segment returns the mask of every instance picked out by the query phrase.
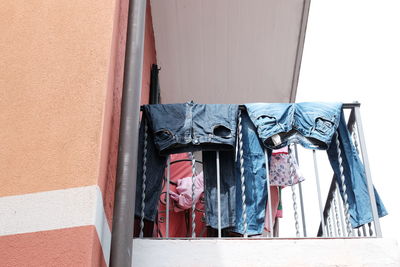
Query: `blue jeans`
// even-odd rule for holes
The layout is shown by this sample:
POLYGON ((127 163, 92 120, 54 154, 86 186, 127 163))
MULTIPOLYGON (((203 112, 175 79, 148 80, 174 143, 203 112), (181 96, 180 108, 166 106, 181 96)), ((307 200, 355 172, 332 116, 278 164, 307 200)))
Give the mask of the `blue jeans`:
MULTIPOLYGON (((267 196, 266 163, 262 144, 258 137, 254 126, 246 112, 242 112, 242 134, 245 184, 246 208, 247 222, 248 226, 247 233, 250 235, 261 234, 263 230, 267 196)), ((221 227, 226 228, 231 227, 231 230, 239 233, 244 234, 244 229, 242 217, 242 197, 240 167, 240 156, 238 152, 235 159, 235 151, 222 151, 220 154, 220 159, 221 201, 221 227)), ((217 210, 216 163, 216 152, 207 151, 203 153, 203 168, 205 180, 206 212, 206 221, 209 226, 217 229, 218 215, 217 210)), ((269 155, 271 155, 271 150, 267 149, 269 155)))
MULTIPOLYGON (((266 173, 266 161, 264 152, 264 148, 261 141, 259 140, 256 129, 246 112, 242 112, 242 129, 243 151, 245 186, 247 225, 248 225, 247 232, 248 235, 254 235, 263 233, 266 206, 267 200, 267 179, 269 179, 269 174, 266 173)), ((238 152, 235 166, 236 182, 236 223, 233 231, 244 234, 244 227, 242 215, 243 210, 242 203, 242 198, 240 166, 240 156, 238 152)), ((270 159, 272 150, 267 149, 268 155, 270 159)))
POLYGON ((232 104, 199 104, 191 102, 186 102, 188 103, 144 105, 144 114, 147 118, 149 123, 149 128, 154 137, 154 143, 160 154, 165 155, 176 153, 189 152, 204 150, 216 151, 217 150, 233 150, 235 146, 236 128, 238 105, 232 104))
POLYGON ((276 149, 284 147, 292 143, 300 143, 304 148, 315 149, 328 149, 333 135, 339 123, 341 109, 342 103, 305 102, 303 103, 262 103, 246 104, 247 110, 251 119, 257 128, 258 135, 262 140, 265 146, 271 149, 276 149))
MULTIPOLYGON (((164 172, 166 165, 167 157, 159 155, 159 153, 155 146, 153 136, 148 130, 147 145, 147 152, 146 175, 146 181, 144 218, 151 221, 154 221, 156 216, 158 203, 162 188, 162 180, 164 176, 164 172)), ((135 203, 135 215, 140 217, 141 215, 143 173, 143 164, 144 140, 145 126, 144 128, 145 119, 142 119, 139 131, 139 143, 138 152, 137 173, 136 190, 135 203)))
MULTIPOLYGON (((220 185, 221 207, 221 228, 229 228, 234 226, 236 221, 236 208, 235 204, 236 194, 235 160, 235 159, 235 151, 219 151, 220 167, 220 185)), ((218 228, 217 189, 217 178, 216 155, 216 151, 203 151, 202 155, 205 190, 205 196, 206 224, 216 229, 218 228)))
MULTIPOLYGON (((345 181, 347 187, 348 203, 350 207, 349 213, 352 226, 357 227, 373 220, 367 187, 364 167, 355 149, 346 126, 341 103, 328 103, 306 102, 304 103, 266 103, 246 104, 247 109, 253 122, 257 128, 258 135, 262 140, 265 146, 271 148, 279 148, 287 145, 291 143, 299 143, 307 148, 327 150, 329 159, 337 180, 340 186, 340 172, 336 147, 334 140, 334 135, 337 130, 339 133, 339 140, 342 153, 345 181)), ((386 216, 387 212, 379 196, 375 190, 376 202, 379 216, 386 216)))
MULTIPOLYGON (((364 167, 361 161, 347 129, 343 111, 342 111, 339 125, 337 131, 339 134, 339 139, 342 159, 342 163, 344 170, 345 182, 347 189, 348 202, 349 206, 350 222, 354 228, 358 227, 366 223, 373 221, 372 213, 364 167)), ((343 195, 340 176, 340 168, 338 158, 337 147, 335 141, 336 135, 332 143, 327 151, 330 163, 334 171, 336 179, 340 189, 341 194, 343 195)), ((388 214, 378 194, 374 187, 374 192, 379 216, 381 217, 388 214)))
MULTIPOLYGON (((146 177, 146 181, 144 218, 153 222, 157 213, 157 206, 162 186, 162 182, 168 154, 196 151, 199 150, 227 150, 234 151, 236 136, 236 129, 238 106, 233 104, 197 104, 189 101, 189 103, 145 105, 142 119, 140 127, 138 155, 137 182, 135 204, 135 216, 141 216, 143 169, 144 137, 144 122, 146 121, 148 125, 146 177)), ((222 169, 228 173, 233 171, 233 167, 225 166, 223 161, 223 165, 222 169)), ((229 179, 223 182, 229 187, 229 179)), ((220 151, 224 155, 224 151, 220 151)))

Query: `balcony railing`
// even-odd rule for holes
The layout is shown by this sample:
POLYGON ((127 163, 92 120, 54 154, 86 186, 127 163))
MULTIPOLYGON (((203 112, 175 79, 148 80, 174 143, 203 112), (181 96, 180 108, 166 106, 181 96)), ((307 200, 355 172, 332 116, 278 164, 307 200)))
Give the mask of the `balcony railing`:
MULTIPOLYGON (((284 190, 291 195, 293 218, 294 238, 322 237, 326 238, 363 237, 382 237, 378 213, 369 165, 360 113, 360 103, 352 103, 344 104, 342 108, 347 111, 347 127, 357 152, 362 160, 365 170, 365 174, 373 218, 374 220, 354 230, 350 223, 349 206, 343 169, 341 165, 341 176, 339 180, 333 175, 324 205, 321 187, 322 182, 327 183, 321 176, 316 151, 312 150, 313 166, 301 166, 301 168, 314 168, 316 191, 306 197, 318 203, 320 225, 312 232, 306 221, 317 219, 305 217, 310 207, 306 206, 301 182, 293 183, 294 176, 290 177, 292 184, 289 189, 284 190), (338 189, 342 187, 342 192, 338 189)), ((144 176, 142 180, 142 184, 138 184, 142 191, 141 216, 136 222, 137 236, 141 238, 145 237, 176 238, 170 234, 170 219, 175 207, 171 197, 170 185, 177 186, 171 180, 171 166, 184 162, 190 163, 192 172, 191 180, 192 186, 192 204, 190 209, 184 211, 186 219, 185 224, 180 226, 187 230, 184 238, 216 237, 222 238, 224 234, 221 225, 221 202, 220 153, 216 151, 217 185, 217 209, 218 227, 214 232, 204 224, 201 230, 196 223, 199 215, 204 223, 205 219, 205 208, 199 208, 195 202, 195 178, 202 167, 202 161, 196 153, 189 153, 190 158, 173 161, 168 157, 163 184, 164 191, 160 197, 160 204, 166 210, 158 214, 159 222, 165 222, 165 234, 161 234, 151 230, 145 235, 146 222, 144 218, 146 183, 146 166, 148 158, 146 149, 147 135, 145 134, 143 161, 144 176)), ((240 180, 242 192, 242 213, 241 218, 244 223, 245 235, 236 235, 247 239, 246 210, 245 193, 246 189, 242 158, 244 153, 241 141, 241 122, 239 117, 238 130, 239 134, 238 143, 238 151, 241 161, 241 175, 240 180)), ((289 158, 290 166, 293 167, 294 161, 299 162, 298 145, 289 145, 289 158)), ((337 150, 339 165, 342 161, 342 151, 340 151, 339 141, 335 134, 331 143, 337 150)), ((260 237, 277 238, 281 235, 275 226, 275 231, 270 230, 260 237)), ((267 178, 267 206, 271 201, 270 182, 267 178)), ((268 207, 269 226, 274 226, 272 208, 268 207)), ((200 203, 204 204, 204 194, 200 198, 200 203)), ((308 177, 310 184, 313 177, 308 177)), ((266 170, 268 174, 268 161, 266 170)), ((265 149, 266 160, 268 157, 265 149)))

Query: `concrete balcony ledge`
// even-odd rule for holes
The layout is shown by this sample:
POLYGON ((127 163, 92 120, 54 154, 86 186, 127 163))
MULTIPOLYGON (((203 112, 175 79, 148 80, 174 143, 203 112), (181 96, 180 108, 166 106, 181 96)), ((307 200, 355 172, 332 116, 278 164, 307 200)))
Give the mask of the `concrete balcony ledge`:
POLYGON ((151 239, 133 239, 133 266, 185 266, 272 266, 358 266, 369 267, 400 266, 400 251, 397 243, 394 239, 380 238, 354 238, 316 239, 201 239, 188 240, 176 239, 161 240, 151 239))

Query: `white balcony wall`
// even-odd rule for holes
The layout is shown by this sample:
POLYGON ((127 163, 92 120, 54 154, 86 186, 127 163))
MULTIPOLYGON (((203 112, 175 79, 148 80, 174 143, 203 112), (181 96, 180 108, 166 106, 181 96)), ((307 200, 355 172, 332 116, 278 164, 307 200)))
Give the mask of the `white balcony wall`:
POLYGON ((400 253, 396 241, 389 239, 366 238, 362 239, 312 239, 262 240, 258 239, 238 240, 219 240, 215 239, 205 240, 167 240, 133 239, 133 266, 137 267, 148 266, 169 266, 173 267, 188 266, 194 267, 199 266, 254 266, 299 267, 303 266, 312 267, 336 266, 369 267, 400 267, 400 253))

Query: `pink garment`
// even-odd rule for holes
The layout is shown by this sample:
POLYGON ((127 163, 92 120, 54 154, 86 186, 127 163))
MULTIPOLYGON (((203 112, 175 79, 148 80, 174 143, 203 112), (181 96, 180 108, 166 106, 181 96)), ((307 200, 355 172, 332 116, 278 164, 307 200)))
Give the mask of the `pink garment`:
POLYGON ((278 209, 276 213, 276 217, 279 218, 283 218, 283 210, 282 209, 280 210, 278 209))
MULTIPOLYGON (((175 212, 177 212, 188 209, 192 208, 192 177, 186 177, 177 181, 176 193, 171 191, 171 198, 177 202, 177 204, 174 208, 175 212)), ((204 188, 203 175, 203 171, 201 173, 194 177, 194 203, 197 203, 199 200, 204 188)))
MULTIPOLYGON (((270 189, 271 194, 272 212, 272 225, 273 223, 272 227, 269 222, 269 211, 270 205, 267 205, 265 218, 264 227, 266 231, 270 232, 271 228, 272 230, 274 225, 275 219, 277 217, 282 217, 278 215, 279 197, 279 191, 278 187, 274 186, 271 186, 270 189)), ((282 215, 282 211, 280 209, 279 213, 281 213, 279 215, 282 215)))
MULTIPOLYGON (((191 218, 192 213, 190 209, 177 212, 175 207, 176 202, 170 197, 170 204, 169 237, 191 237, 191 219, 189 223, 187 218, 191 218)), ((192 174, 191 161, 182 161, 182 162, 171 164, 170 173, 170 178, 171 184, 169 185, 171 196, 173 192, 177 194, 177 187, 172 183, 178 183, 179 180, 185 177, 191 177, 192 174)), ((154 224, 155 237, 166 237, 166 231, 166 182, 164 179, 163 187, 158 207, 158 214, 157 223, 154 224)), ((206 237, 206 228, 204 214, 204 201, 203 203, 204 194, 201 194, 197 203, 195 212, 196 232, 196 237, 206 237)), ((170 157, 171 162, 184 159, 190 159, 188 153, 172 154, 170 157)))

